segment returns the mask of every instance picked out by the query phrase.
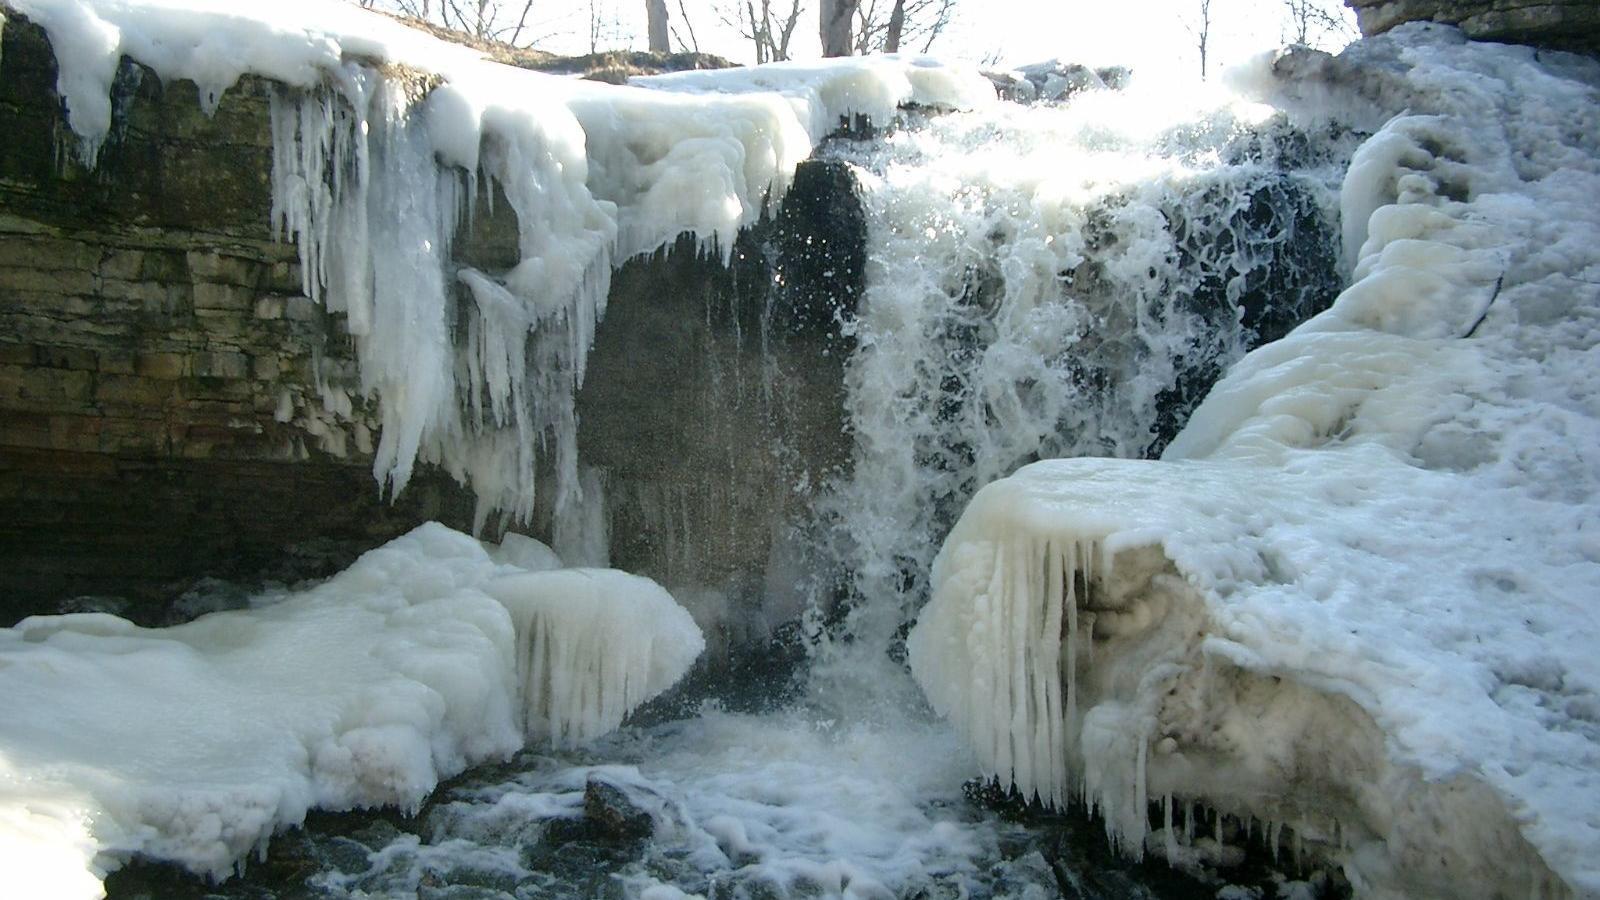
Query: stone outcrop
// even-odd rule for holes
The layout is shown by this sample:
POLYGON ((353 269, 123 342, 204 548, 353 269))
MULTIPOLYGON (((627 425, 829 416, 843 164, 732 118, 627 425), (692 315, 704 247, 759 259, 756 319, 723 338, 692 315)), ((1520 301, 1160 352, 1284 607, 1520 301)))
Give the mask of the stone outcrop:
POLYGON ((271 144, 267 82, 248 77, 227 93, 213 117, 203 115, 193 83, 162 83, 126 59, 116 84, 117 129, 92 170, 79 163, 55 93, 55 60, 42 30, 14 15, 4 28, 0 67, 0 249, 0 626, 79 594, 114 595, 134 602, 125 608, 138 619, 160 621, 165 600, 198 574, 247 579, 311 544, 293 575, 322 575, 364 550, 431 518, 462 527, 471 523, 471 499, 447 478, 428 472, 392 504, 382 501, 370 469, 375 420, 356 392, 353 353, 340 319, 303 296, 295 247, 275 240, 269 228, 271 144))
POLYGON ((1600 53, 1600 4, 1590 0, 1346 0, 1346 5, 1354 9, 1363 36, 1374 36, 1406 22, 1429 21, 1458 26, 1471 38, 1594 53, 1600 53))
POLYGON ((843 366, 853 348, 838 332, 863 290, 865 222, 848 168, 839 162, 803 162, 778 215, 740 236, 729 267, 694 253, 692 242, 684 239, 672 253, 631 261, 617 273, 578 403, 580 459, 601 472, 614 565, 649 576, 667 587, 696 617, 708 639, 708 661, 725 662, 727 651, 764 637, 775 627, 798 616, 809 599, 801 560, 810 525, 811 497, 848 464, 851 444, 843 423, 843 366))
MULTIPOLYGON (((121 598, 109 607, 145 623, 173 619, 172 600, 199 576, 296 578, 328 575, 361 552, 430 519, 468 529, 473 498, 441 472, 424 466, 398 498, 383 498, 371 471, 377 417, 362 394, 345 320, 302 295, 297 249, 270 229, 270 82, 246 76, 208 118, 189 82, 165 83, 126 58, 114 88, 114 130, 93 169, 80 164, 55 91, 55 61, 43 30, 12 14, 0 36, 0 349, 0 627, 81 594, 121 598)), ((806 310, 813 303, 848 305, 860 290, 861 236, 829 238, 862 225, 848 176, 824 168, 797 174, 792 204, 739 241, 732 268, 687 250, 631 261, 618 272, 580 398, 580 454, 607 487, 613 564, 656 577, 675 590, 703 593, 702 625, 715 636, 720 621, 751 618, 729 605, 758 608, 810 492, 848 456, 839 397, 846 348, 837 335, 835 309, 806 310), (805 266, 828 274, 826 291, 773 290, 805 266)), ((479 218, 454 246, 459 260, 495 271, 515 262, 516 227, 508 202, 478 203, 479 218)), ((548 520, 531 529, 549 541, 548 520)))

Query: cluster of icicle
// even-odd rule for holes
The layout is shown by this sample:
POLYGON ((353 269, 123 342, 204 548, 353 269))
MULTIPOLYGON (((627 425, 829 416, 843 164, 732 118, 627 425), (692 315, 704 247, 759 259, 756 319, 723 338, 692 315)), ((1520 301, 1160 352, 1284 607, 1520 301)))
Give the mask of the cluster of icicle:
POLYGON ((906 641, 909 663, 937 710, 951 718, 977 756, 983 771, 1057 809, 1079 795, 1106 811, 1109 831, 1133 847, 1142 846, 1145 801, 1143 740, 1137 749, 1139 774, 1129 797, 1116 797, 1098 767, 1073 781, 1068 753, 1079 745, 1078 684, 1079 653, 1092 662, 1093 613, 1079 608, 1089 606, 1096 560, 1104 555, 1098 542, 1049 538, 1037 541, 1005 541, 958 548, 957 552, 1004 554, 991 566, 974 568, 955 562, 937 562, 935 580, 952 592, 974 591, 971 605, 933 603, 906 641), (965 584, 960 576, 979 569, 993 572, 989 585, 965 584), (946 644, 951 634, 964 634, 964 646, 954 655, 946 644), (958 632, 945 619, 952 616, 965 618, 958 632), (958 583, 946 585, 946 574, 958 583))
MULTIPOLYGON (((583 519, 593 500, 579 478, 574 405, 597 324, 603 314, 614 261, 672 246, 678 235, 694 235, 698 251, 729 257, 735 236, 781 200, 795 168, 842 119, 856 114, 887 123, 901 103, 969 107, 995 102, 993 86, 974 70, 921 59, 870 59, 660 76, 631 87, 589 84, 506 66, 349 4, 294 0, 263 4, 223 4, 210 0, 5 0, 48 34, 58 62, 57 86, 84 165, 93 166, 113 130, 112 84, 130 59, 161 79, 194 81, 207 114, 246 73, 272 81, 272 227, 298 244, 305 294, 347 316, 359 367, 359 393, 375 401, 382 431, 373 472, 386 492, 403 490, 418 461, 436 463, 476 492, 479 529, 493 512, 524 522, 534 513, 535 453, 553 444, 554 520, 583 519), (517 261, 505 271, 481 272, 451 257, 451 243, 473 216, 480 194, 492 203, 502 195, 517 217, 517 261)), ((326 413, 347 412, 352 398, 338 386, 321 385, 326 413)), ((313 432, 339 446, 312 410, 313 432)))
POLYGON ((516 677, 528 738, 564 745, 590 740, 618 728, 627 714, 680 679, 704 649, 704 637, 689 615, 665 590, 651 580, 611 569, 564 569, 502 578, 488 587, 488 592, 508 608, 517 637, 516 677))
POLYGON ((308 91, 279 88, 272 95, 274 225, 298 245, 305 294, 346 315, 358 357, 362 393, 376 397, 382 429, 373 469, 381 485, 395 493, 404 488, 418 459, 439 464, 478 493, 477 528, 494 509, 523 522, 533 513, 536 446, 547 437, 554 443, 558 519, 579 494, 574 401, 609 287, 615 228, 613 215, 562 171, 573 163, 532 129, 487 132, 474 168, 440 166, 430 126, 442 102, 434 97, 415 106, 401 83, 349 65, 335 87, 308 91), (456 229, 471 216, 481 184, 492 199, 498 186, 517 214, 522 259, 538 263, 535 271, 513 270, 501 280, 450 261, 456 229), (471 299, 462 341, 451 339, 457 323, 457 280, 471 299), (560 270, 548 259, 568 260, 560 270))

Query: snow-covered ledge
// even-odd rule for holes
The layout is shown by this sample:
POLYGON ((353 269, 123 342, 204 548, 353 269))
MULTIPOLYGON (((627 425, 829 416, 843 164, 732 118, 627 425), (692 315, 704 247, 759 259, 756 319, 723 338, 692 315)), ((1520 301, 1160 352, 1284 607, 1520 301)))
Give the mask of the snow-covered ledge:
POLYGON ((1035 463, 979 492, 948 539, 935 566, 935 594, 908 640, 912 668, 936 708, 966 732, 987 772, 1050 804, 1081 796, 1098 808, 1124 851, 1184 854, 1159 810, 1198 801, 1243 819, 1287 825, 1314 854, 1341 863, 1364 897, 1600 896, 1600 477, 1600 135, 1600 64, 1572 57, 1541 64, 1526 49, 1462 44, 1458 35, 1411 28, 1389 44, 1421 110, 1388 123, 1356 154, 1342 197, 1355 280, 1330 310, 1244 359, 1219 383, 1161 461, 1072 460, 1035 463))

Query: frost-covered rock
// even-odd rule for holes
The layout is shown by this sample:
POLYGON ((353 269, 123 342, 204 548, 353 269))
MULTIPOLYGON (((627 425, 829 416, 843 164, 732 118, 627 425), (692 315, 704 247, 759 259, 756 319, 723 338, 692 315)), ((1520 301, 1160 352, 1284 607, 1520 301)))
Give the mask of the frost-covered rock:
POLYGON ((1234 365, 1158 462, 1082 460, 1039 462, 980 491, 945 544, 935 566, 935 593, 907 642, 913 670, 936 708, 966 733, 987 771, 1050 803, 1084 795, 1128 853, 1144 852, 1152 807, 1167 817, 1154 848, 1175 839, 1174 810, 1196 799, 1232 815, 1289 824, 1307 847, 1342 864, 1362 895, 1391 897, 1600 896, 1600 615, 1595 600, 1599 579, 1600 359, 1600 65, 1409 29, 1356 49, 1405 79, 1410 112, 1389 122, 1357 153, 1341 196, 1354 281, 1330 310, 1234 365))
POLYGON ((648 579, 607 570, 530 571, 504 559, 552 561, 520 541, 491 553, 476 540, 438 525, 427 525, 372 552, 321 585, 252 609, 215 613, 175 627, 149 630, 101 612, 30 618, 0 634, 0 885, 7 896, 99 896, 99 878, 134 853, 177 862, 197 872, 222 877, 280 828, 300 823, 309 809, 393 805, 414 810, 437 782, 478 761, 507 756, 533 737, 578 742, 615 728, 630 709, 679 680, 704 643, 688 614, 648 579))

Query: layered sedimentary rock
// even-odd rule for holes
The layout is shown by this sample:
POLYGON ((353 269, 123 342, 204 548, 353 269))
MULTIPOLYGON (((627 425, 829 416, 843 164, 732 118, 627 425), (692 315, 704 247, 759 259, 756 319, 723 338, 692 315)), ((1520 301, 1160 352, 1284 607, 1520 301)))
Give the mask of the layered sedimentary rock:
POLYGON ((1363 36, 1371 36, 1383 33, 1405 22, 1428 21, 1456 25, 1473 38, 1600 53, 1600 6, 1590 0, 1419 0, 1346 0, 1346 5, 1354 9, 1363 36))
POLYGON ((0 302, 0 620, 7 623, 76 593, 156 598, 195 575, 250 576, 297 544, 301 575, 318 574, 430 518, 462 527, 471 521, 471 499, 447 478, 426 474, 393 504, 382 501, 369 469, 376 422, 361 399, 329 406, 322 395, 355 386, 354 358, 340 319, 304 296, 294 244, 275 241, 269 227, 271 147, 267 82, 247 77, 206 117, 191 82, 162 83, 126 59, 116 85, 117 130, 92 171, 75 159, 55 90, 56 64, 43 30, 13 16, 4 29, 0 66, 0 302))
MULTIPOLYGON (((124 57, 113 91, 113 129, 92 169, 81 163, 56 89, 57 65, 45 32, 19 15, 9 14, 0 65, 0 275, 0 625, 82 594, 121 598, 109 607, 149 622, 171 617, 170 601, 198 576, 295 578, 326 575, 367 549, 430 519, 465 529, 473 522, 473 497, 440 470, 425 465, 397 497, 386 497, 372 474, 379 413, 362 389, 346 318, 305 296, 300 253, 272 228, 272 81, 246 75, 207 116, 193 82, 167 80, 124 57)), ((599 529, 618 537, 614 562, 723 597, 766 582, 770 551, 810 485, 844 457, 838 397, 842 359, 831 310, 796 311, 859 292, 861 220, 837 213, 855 202, 848 179, 823 167, 797 178, 796 202, 740 239, 733 267, 696 253, 693 242, 622 266, 579 403, 585 463, 613 497, 613 510, 595 509, 599 529), (810 265, 822 294, 773 290, 788 268, 810 265), (827 234, 853 229, 854 256, 834 249, 827 234)), ((517 221, 499 192, 482 200, 454 245, 455 259, 486 271, 504 270, 517 262, 517 221)), ((551 538, 548 509, 526 527, 551 538)))

